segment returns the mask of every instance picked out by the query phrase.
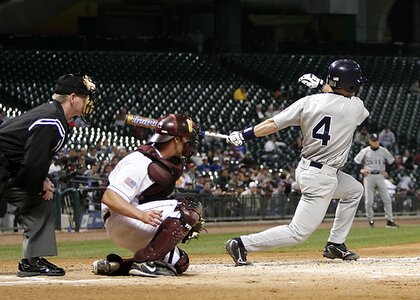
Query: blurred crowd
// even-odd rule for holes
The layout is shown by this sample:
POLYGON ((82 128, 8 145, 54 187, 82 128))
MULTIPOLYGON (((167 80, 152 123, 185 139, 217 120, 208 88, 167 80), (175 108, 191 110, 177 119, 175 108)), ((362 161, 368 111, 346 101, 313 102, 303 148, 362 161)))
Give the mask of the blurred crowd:
MULTIPOLYGON (((294 166, 287 169, 273 168, 267 162, 273 157, 257 161, 250 152, 240 148, 236 148, 212 137, 204 137, 202 143, 207 146, 208 151, 194 155, 186 165, 184 173, 177 183, 177 192, 220 196, 224 195, 237 196, 248 194, 270 196, 282 193, 299 192, 299 187, 295 180, 295 170, 294 166)), ((106 187, 108 175, 120 160, 127 155, 126 147, 110 146, 106 140, 90 148, 68 149, 61 152, 54 158, 50 168, 50 174, 63 189, 67 187, 106 187)), ((420 158, 420 153, 413 153, 407 148, 400 148, 391 130, 385 127, 379 136, 382 145, 389 149, 396 159, 388 179, 389 183, 395 186, 395 192, 403 190, 411 194, 416 194, 415 175, 419 172, 420 158)), ((362 127, 355 135, 355 147, 367 147, 370 134, 366 127, 362 127)), ((266 143, 276 143, 275 139, 268 139, 266 143)), ((298 155, 300 148, 296 146, 296 155, 298 155)), ((280 147, 275 147, 276 151, 281 151, 280 147)), ((278 155, 274 151, 271 155, 278 155)), ((353 176, 358 177, 356 171, 353 176)), ((209 130, 215 130, 214 126, 209 130)))

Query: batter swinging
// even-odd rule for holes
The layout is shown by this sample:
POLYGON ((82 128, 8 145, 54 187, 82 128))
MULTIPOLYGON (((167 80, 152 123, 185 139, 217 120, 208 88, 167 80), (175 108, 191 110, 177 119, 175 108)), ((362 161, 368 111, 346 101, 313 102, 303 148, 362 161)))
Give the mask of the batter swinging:
POLYGON ((331 259, 340 258, 344 260, 357 260, 359 255, 348 250, 344 243, 349 232, 360 200, 363 193, 363 186, 351 176, 339 170, 346 163, 351 145, 354 131, 365 120, 369 114, 361 99, 355 96, 364 80, 360 66, 355 61, 345 59, 335 61, 330 65, 328 71, 327 84, 312 74, 306 74, 298 80, 311 88, 323 87, 323 93, 307 96, 299 100, 272 118, 268 119, 257 125, 240 131, 233 131, 226 141, 236 146, 240 146, 247 140, 268 135, 289 126, 300 126, 304 137, 303 142, 302 157, 296 170, 296 179, 301 188, 302 195, 294 216, 290 224, 274 227, 259 233, 241 236, 228 240, 225 245, 227 252, 233 259, 236 265, 245 265, 249 264, 246 259, 247 251, 261 251, 274 247, 288 246, 305 241, 321 223, 329 206, 331 199, 341 199, 337 207, 335 219, 326 245, 323 252, 323 256, 331 259))

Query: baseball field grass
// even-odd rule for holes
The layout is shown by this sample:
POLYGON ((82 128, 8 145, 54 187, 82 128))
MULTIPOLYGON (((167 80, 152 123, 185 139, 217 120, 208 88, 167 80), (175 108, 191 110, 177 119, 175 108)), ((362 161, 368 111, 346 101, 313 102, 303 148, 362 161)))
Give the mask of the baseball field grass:
MULTIPOLYGON (((357 227, 352 229, 346 242, 350 249, 363 248, 373 248, 383 246, 391 246, 401 244, 417 243, 420 242, 420 224, 407 224, 398 229, 376 228, 372 229, 365 227, 357 227)), ((102 240, 65 241, 57 243, 60 258, 100 258, 105 256, 110 253, 114 252, 124 256, 130 256, 129 251, 116 246, 108 239, 102 240)), ((229 238, 249 233, 245 230, 241 232, 225 233, 212 233, 210 229, 208 233, 203 232, 200 236, 198 240, 193 240, 185 244, 179 246, 190 254, 218 254, 225 253, 224 247, 224 242, 229 238)), ((324 246, 329 234, 329 229, 325 228, 318 228, 304 243, 291 247, 287 247, 272 249, 269 251, 286 252, 298 252, 321 251, 324 246)), ((21 255, 21 243, 5 245, 0 244, 0 260, 20 259, 21 255)))

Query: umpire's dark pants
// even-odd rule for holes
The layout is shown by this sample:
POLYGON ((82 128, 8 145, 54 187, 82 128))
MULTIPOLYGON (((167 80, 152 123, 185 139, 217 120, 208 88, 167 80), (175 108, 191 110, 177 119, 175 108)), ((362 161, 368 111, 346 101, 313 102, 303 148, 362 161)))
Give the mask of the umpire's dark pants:
MULTIPOLYGON (((54 215, 53 200, 47 201, 43 200, 40 195, 27 193, 24 189, 17 188, 5 189, 0 197, 0 201, 5 201, 18 208, 18 212, 17 217, 23 228, 23 237, 22 258, 27 258, 43 256, 53 256, 57 255, 57 251, 55 233, 55 222, 54 215)), ((2 183, 5 185, 1 179, 5 178, 2 174, 2 168, 0 165, 0 192, 2 183)))

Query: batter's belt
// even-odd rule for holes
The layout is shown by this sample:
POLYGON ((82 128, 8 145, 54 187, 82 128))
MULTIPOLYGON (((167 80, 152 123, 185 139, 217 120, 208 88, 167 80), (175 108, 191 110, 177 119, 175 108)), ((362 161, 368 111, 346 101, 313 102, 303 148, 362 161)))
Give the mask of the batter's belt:
POLYGON ((301 160, 302 165, 305 166, 305 165, 319 169, 329 174, 337 174, 339 171, 339 169, 314 161, 306 159, 307 158, 302 157, 301 160))

